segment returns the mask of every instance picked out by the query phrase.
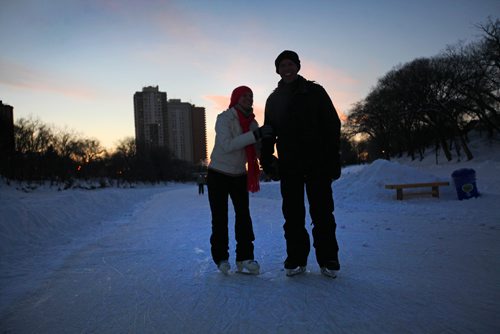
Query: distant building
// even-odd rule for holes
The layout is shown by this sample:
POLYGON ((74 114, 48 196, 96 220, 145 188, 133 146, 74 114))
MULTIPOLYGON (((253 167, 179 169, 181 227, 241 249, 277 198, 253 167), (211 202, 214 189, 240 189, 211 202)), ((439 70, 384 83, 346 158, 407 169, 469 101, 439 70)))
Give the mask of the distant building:
POLYGON ((199 107, 193 106, 192 114, 193 144, 193 160, 195 163, 206 162, 207 156, 207 148, 206 125, 206 113, 204 107, 199 107))
POLYGON ((135 136, 137 151, 140 153, 156 147, 169 147, 168 138, 167 92, 160 92, 158 86, 154 87, 150 86, 143 88, 142 92, 136 92, 134 95, 134 108, 135 130, 135 136))
POLYGON ((205 108, 201 107, 197 107, 187 102, 183 102, 179 99, 171 99, 167 101, 167 93, 159 91, 158 86, 144 87, 142 91, 134 93, 134 110, 136 141, 137 151, 142 152, 154 147, 168 147, 175 158, 197 164, 205 161, 207 157, 207 149, 205 108))
POLYGON ((192 120, 192 115, 191 111, 192 107, 190 103, 183 102, 179 99, 170 99, 168 102, 169 138, 170 144, 170 148, 174 156, 179 159, 193 162, 192 120))
POLYGON ((207 157, 206 146, 206 131, 205 108, 201 107, 197 107, 187 102, 183 102, 179 99, 170 99, 168 102, 168 110, 169 138, 170 148, 173 154, 176 158, 197 164, 205 161, 207 157))
POLYGON ((0 156, 2 157, 9 156, 14 153, 15 149, 14 128, 13 107, 9 105, 5 105, 0 99, 0 156))

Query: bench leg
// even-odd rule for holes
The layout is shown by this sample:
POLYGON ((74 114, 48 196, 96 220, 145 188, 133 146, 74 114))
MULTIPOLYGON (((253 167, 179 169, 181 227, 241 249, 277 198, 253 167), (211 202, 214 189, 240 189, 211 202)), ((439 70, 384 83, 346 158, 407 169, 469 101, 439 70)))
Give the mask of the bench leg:
POLYGON ((400 187, 399 189, 396 189, 397 195, 397 200, 403 200, 403 191, 400 187))
POLYGON ((432 197, 436 197, 439 198, 439 187, 437 186, 433 186, 432 189, 432 197))

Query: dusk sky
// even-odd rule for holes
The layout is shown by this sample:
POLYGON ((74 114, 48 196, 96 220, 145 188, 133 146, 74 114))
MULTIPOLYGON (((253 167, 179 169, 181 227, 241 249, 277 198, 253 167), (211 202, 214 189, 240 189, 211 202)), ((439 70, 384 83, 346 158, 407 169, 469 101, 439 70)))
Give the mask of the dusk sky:
POLYGON ((419 0, 285 1, 257 0, 249 1, 87 0, 0 0, 0 100, 14 107, 14 118, 33 117, 58 128, 74 130, 86 138, 96 138, 108 149, 113 148, 118 140, 134 135, 133 94, 146 86, 157 86, 167 93, 167 99, 179 99, 206 108, 209 155, 213 146, 214 128, 216 115, 227 108, 231 91, 240 84, 253 88, 256 118, 261 124, 266 99, 281 78, 275 73, 274 60, 281 51, 288 49, 296 51, 301 59, 302 70, 298 73, 325 86, 340 114, 347 114, 353 104, 363 99, 382 76, 396 66, 420 57, 436 56, 448 46, 480 39, 482 32, 475 26, 500 16, 500 0, 419 0))

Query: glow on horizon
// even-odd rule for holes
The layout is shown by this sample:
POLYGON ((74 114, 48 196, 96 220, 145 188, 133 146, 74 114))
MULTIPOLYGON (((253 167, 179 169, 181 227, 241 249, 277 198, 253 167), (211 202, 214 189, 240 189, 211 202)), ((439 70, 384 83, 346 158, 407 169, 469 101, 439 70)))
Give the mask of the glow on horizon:
POLYGON ((248 85, 254 91, 254 107, 257 121, 261 124, 266 99, 280 78, 275 72, 274 59, 284 49, 294 49, 300 56, 302 68, 299 74, 322 85, 330 95, 341 118, 345 118, 353 104, 363 99, 379 78, 393 67, 416 58, 434 56, 451 44, 476 40, 481 33, 474 25, 484 23, 492 13, 500 13, 500 0, 422 0, 415 4, 393 0, 344 2, 340 1, 311 1, 306 4, 301 1, 271 2, 257 0, 251 3, 232 1, 171 1, 149 0, 145 6, 143 1, 54 0, 44 3, 34 0, 3 3, 0 13, 0 41, 3 47, 0 57, 0 100, 14 107, 15 119, 32 116, 46 123, 74 130, 89 138, 96 138, 109 150, 120 140, 134 135, 133 94, 146 86, 156 86, 167 93, 168 99, 176 98, 206 108, 208 154, 212 150, 216 115, 227 108, 231 91, 238 85, 248 85))

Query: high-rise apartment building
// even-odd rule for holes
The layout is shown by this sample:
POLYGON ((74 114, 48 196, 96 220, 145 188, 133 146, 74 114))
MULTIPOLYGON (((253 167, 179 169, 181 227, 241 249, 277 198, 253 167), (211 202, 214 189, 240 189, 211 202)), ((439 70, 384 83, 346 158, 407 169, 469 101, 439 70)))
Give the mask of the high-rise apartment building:
POLYGON ((196 164, 206 161, 207 155, 207 150, 205 108, 201 107, 197 107, 187 102, 183 102, 179 99, 171 99, 167 101, 167 93, 159 91, 158 86, 153 87, 144 87, 142 91, 134 93, 134 111, 135 121, 136 143, 138 152, 143 152, 153 147, 168 147, 174 157, 196 164))
POLYGON ((160 92, 158 86, 143 87, 143 91, 134 93, 134 108, 135 130, 135 135, 137 151, 140 153, 156 147, 169 147, 168 136, 167 92, 160 92))
POLYGON ((175 157, 182 160, 193 162, 193 147, 192 124, 192 115, 191 111, 192 107, 190 103, 183 102, 179 99, 170 99, 168 102, 169 113, 168 111, 169 133, 170 149, 175 157))
POLYGON ((207 158, 207 148, 206 125, 206 115, 204 107, 199 107, 193 106, 192 113, 193 144, 193 158, 195 163, 205 163, 207 158))
POLYGON ((201 107, 197 107, 187 102, 183 102, 179 99, 170 99, 168 102, 168 112, 169 136, 170 148, 174 156, 179 159, 188 161, 196 164, 204 162, 207 158, 206 145, 206 131, 205 108, 201 107))

